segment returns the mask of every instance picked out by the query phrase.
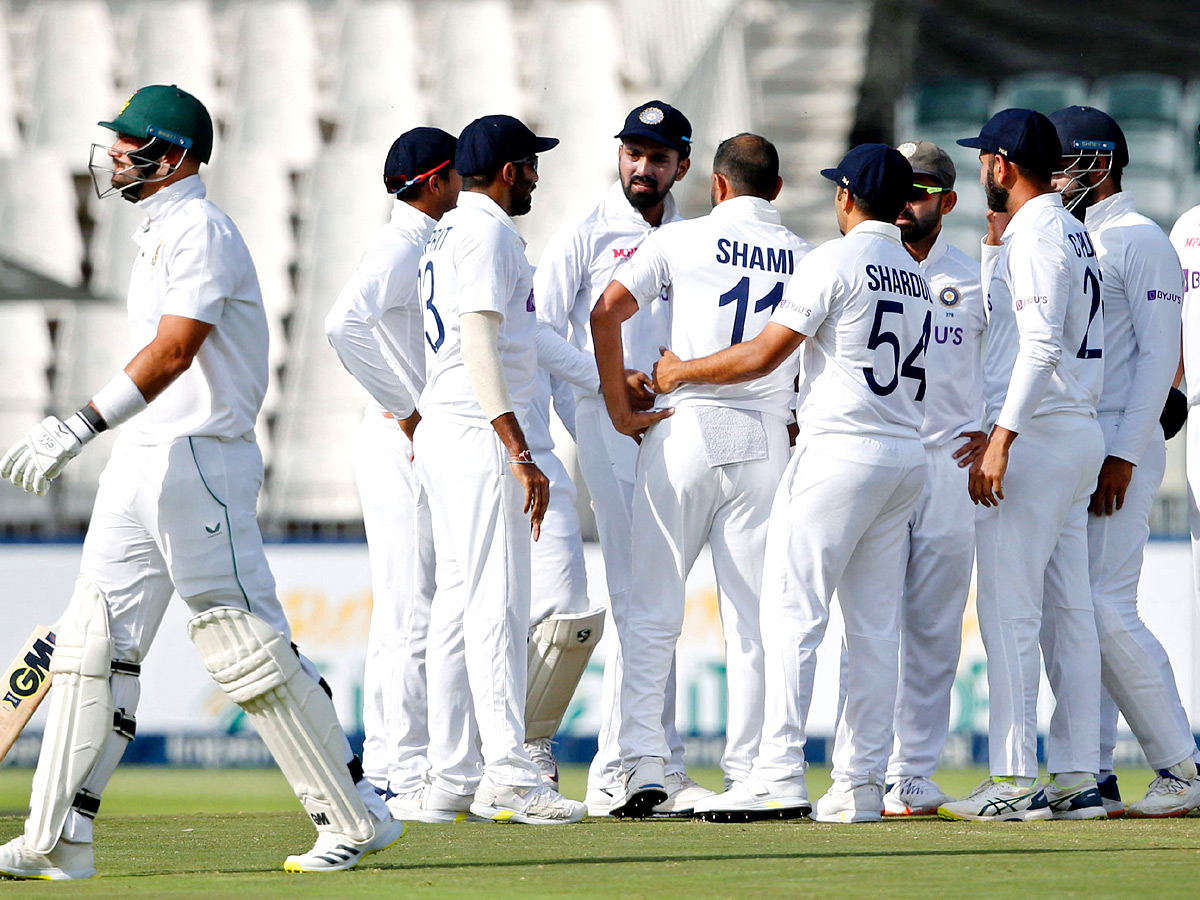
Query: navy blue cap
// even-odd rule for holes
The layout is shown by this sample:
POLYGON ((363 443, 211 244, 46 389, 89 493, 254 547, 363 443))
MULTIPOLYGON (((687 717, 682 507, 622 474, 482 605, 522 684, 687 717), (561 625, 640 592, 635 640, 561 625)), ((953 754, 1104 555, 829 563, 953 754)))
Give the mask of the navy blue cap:
POLYGON ((454 166, 462 176, 469 176, 485 173, 505 164, 529 157, 554 148, 560 142, 557 138, 539 137, 515 117, 505 115, 492 115, 479 118, 470 123, 459 136, 454 166))
POLYGON ((1046 116, 1031 109, 1009 108, 996 113, 983 126, 978 137, 957 140, 958 145, 1000 155, 1009 161, 1028 168, 1042 175, 1048 175, 1057 169, 1062 154, 1059 138, 1054 125, 1046 116))
POLYGON ((884 144, 868 143, 855 146, 847 152, 836 168, 821 169, 821 175, 847 189, 855 196, 884 208, 893 207, 902 208, 913 194, 913 170, 908 160, 898 151, 884 144))
POLYGON ((626 118, 623 128, 615 137, 622 139, 629 137, 643 137, 657 142, 686 156, 690 151, 692 135, 692 125, 684 114, 672 106, 660 100, 652 100, 631 111, 626 118))
POLYGON ((1059 136, 1062 157, 1076 157, 1084 154, 1095 155, 1112 155, 1114 167, 1123 168, 1129 164, 1128 146, 1122 130, 1117 122, 1106 113, 1093 107, 1081 106, 1071 106, 1056 111, 1049 116, 1059 136))
POLYGON ((453 166, 457 141, 454 136, 440 129, 431 127, 420 127, 405 132, 393 142, 386 158, 383 175, 385 185, 389 193, 398 193, 425 180, 439 170, 443 175, 453 166))

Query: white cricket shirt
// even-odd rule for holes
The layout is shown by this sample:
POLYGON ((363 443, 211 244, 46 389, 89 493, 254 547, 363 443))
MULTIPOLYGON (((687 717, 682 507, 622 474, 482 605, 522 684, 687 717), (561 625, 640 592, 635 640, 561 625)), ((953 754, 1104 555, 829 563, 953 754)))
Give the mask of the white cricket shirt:
MULTIPOLYGON (((543 251, 534 277, 539 331, 539 364, 574 385, 578 397, 598 396, 599 384, 590 329, 590 314, 621 263, 632 256, 645 239, 655 230, 627 200, 619 180, 610 189, 604 200, 584 217, 556 232, 543 251), (552 341, 555 335, 569 343, 552 341), (547 341, 557 345, 547 349, 547 341)), ((669 321, 668 304, 658 304, 622 324, 625 366, 649 373, 659 356, 659 347, 668 343, 669 321)), ((663 225, 681 220, 672 195, 667 196, 664 206, 663 225)))
MULTIPOLYGON (((670 311, 669 347, 683 359, 704 357, 757 336, 769 322, 799 261, 813 248, 782 225, 780 214, 768 201, 753 197, 735 197, 717 205, 708 216, 666 225, 647 237, 636 254, 617 270, 613 278, 625 286, 639 303, 637 318, 665 305, 670 311)), ((764 377, 733 385, 686 384, 656 402, 658 406, 716 405, 769 413, 787 419, 797 370, 795 360, 789 360, 764 377)))
POLYGON ((371 395, 370 409, 387 410, 400 419, 411 415, 425 383, 425 362, 424 305, 418 297, 418 266, 426 241, 437 222, 405 201, 396 200, 389 221, 374 233, 356 268, 325 319, 326 333, 341 362, 371 395))
POLYGON ((1167 236, 1156 223, 1136 211, 1132 195, 1122 191, 1088 208, 1084 220, 1093 241, 1102 274, 1101 289, 1104 323, 1103 385, 1097 412, 1119 417, 1114 434, 1106 428, 1106 454, 1137 464, 1150 440, 1165 440, 1159 421, 1170 386, 1178 367, 1183 296, 1180 262, 1167 236))
POLYGON ((995 424, 1018 433, 1025 429, 1032 417, 1066 411, 1094 417, 1104 375, 1104 333, 1099 264, 1090 235, 1081 223, 1063 208, 1061 195, 1050 191, 1025 203, 1009 222, 1000 247, 983 244, 982 270, 985 274, 988 317, 988 341, 984 359, 985 425, 995 424))
POLYGON ((983 409, 982 394, 982 336, 987 327, 980 281, 980 263, 947 242, 944 233, 939 233, 925 260, 918 264, 931 289, 933 316, 926 361, 927 388, 921 437, 926 447, 934 447, 953 440, 965 431, 980 430, 983 409))
POLYGON ((796 421, 804 432, 918 439, 924 415, 926 389, 925 360, 933 313, 930 289, 916 262, 902 245, 898 227, 889 223, 865 220, 846 235, 816 247, 798 263, 771 320, 806 336, 802 358, 804 375, 796 421))
POLYGON ((268 383, 268 338, 267 321, 255 269, 247 247, 232 221, 206 197, 206 188, 197 175, 173 183, 137 204, 147 217, 132 237, 141 249, 133 266, 128 295, 128 308, 134 349, 139 352, 155 338, 162 315, 173 315, 209 323, 214 327, 202 344, 191 366, 145 409, 122 426, 122 439, 145 445, 165 444, 186 436, 253 439, 254 426, 268 383))
POLYGON ((460 315, 469 312, 496 312, 502 316, 497 344, 515 414, 524 428, 533 391, 536 366, 534 300, 531 268, 524 254, 525 243, 512 219, 487 195, 474 191, 462 191, 457 208, 448 212, 433 229, 419 263, 419 298, 423 304, 426 348, 426 384, 418 403, 422 415, 444 414, 470 425, 491 428, 481 408, 462 361, 460 315))
POLYGON ((1176 252, 1182 267, 1185 294, 1182 315, 1184 363, 1189 407, 1200 404, 1200 206, 1196 206, 1181 215, 1170 232, 1170 240, 1176 252))

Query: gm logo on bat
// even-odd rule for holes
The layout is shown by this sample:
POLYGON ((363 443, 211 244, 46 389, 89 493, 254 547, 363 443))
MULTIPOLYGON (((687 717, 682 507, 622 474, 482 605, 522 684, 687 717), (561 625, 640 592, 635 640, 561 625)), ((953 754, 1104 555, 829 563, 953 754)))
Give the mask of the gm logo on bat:
POLYGON ((55 635, 51 632, 46 639, 39 639, 23 659, 24 665, 16 667, 9 675, 7 690, 2 699, 15 709, 25 699, 37 693, 47 676, 55 642, 55 635))

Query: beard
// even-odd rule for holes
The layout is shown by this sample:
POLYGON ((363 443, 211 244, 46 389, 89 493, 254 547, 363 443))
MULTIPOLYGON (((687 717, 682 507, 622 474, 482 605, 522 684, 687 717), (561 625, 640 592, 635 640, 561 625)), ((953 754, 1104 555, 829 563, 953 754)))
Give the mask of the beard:
POLYGON ((527 214, 532 210, 532 193, 535 188, 533 181, 523 179, 515 183, 512 198, 512 208, 511 215, 515 217, 527 214))
POLYGON ((1007 204, 1009 200, 1009 191, 995 182, 990 168, 986 175, 985 191, 988 208, 994 212, 1007 212, 1007 204))
POLYGON ((640 211, 651 209, 663 202, 670 191, 670 185, 665 189, 661 189, 657 181, 653 179, 640 176, 633 176, 628 183, 622 185, 624 195, 631 206, 640 211), (634 184, 640 184, 651 189, 646 192, 636 192, 632 189, 634 184))
POLYGON ((907 244, 914 244, 926 239, 938 226, 941 217, 935 212, 923 217, 917 216, 914 212, 913 219, 902 222, 897 219, 897 225, 900 229, 903 242, 907 244))

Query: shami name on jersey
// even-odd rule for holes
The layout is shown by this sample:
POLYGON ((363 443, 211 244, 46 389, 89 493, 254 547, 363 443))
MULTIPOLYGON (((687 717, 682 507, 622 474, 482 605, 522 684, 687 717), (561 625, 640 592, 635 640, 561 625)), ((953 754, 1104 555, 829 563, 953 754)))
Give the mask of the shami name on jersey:
POLYGON ((716 247, 716 263, 791 275, 794 271, 794 250, 785 248, 761 247, 726 238, 719 238, 716 247))

